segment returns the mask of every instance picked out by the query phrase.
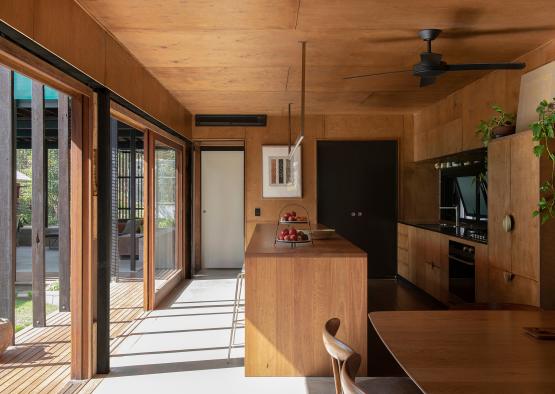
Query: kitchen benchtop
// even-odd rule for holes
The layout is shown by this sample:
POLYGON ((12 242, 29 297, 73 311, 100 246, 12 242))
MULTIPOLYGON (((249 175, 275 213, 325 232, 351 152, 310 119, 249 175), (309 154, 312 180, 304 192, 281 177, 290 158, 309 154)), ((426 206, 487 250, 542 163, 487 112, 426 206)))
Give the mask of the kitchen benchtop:
MULTIPOLYGON (((257 224, 246 250, 245 257, 257 257, 273 255, 281 257, 339 257, 343 256, 350 257, 367 257, 366 252, 359 248, 336 233, 332 238, 324 240, 314 240, 314 247, 311 243, 299 244, 293 248, 289 244, 281 243, 274 244, 276 224, 257 224)), ((321 225, 313 225, 312 228, 326 228, 321 225)), ((304 227, 298 226, 298 227, 304 231, 304 227)))
POLYGON ((418 223, 407 221, 399 221, 399 223, 423 229, 462 239, 469 241, 478 243, 483 244, 487 244, 487 236, 485 240, 477 238, 471 237, 470 233, 473 229, 470 227, 460 226, 456 227, 452 225, 443 225, 439 223, 418 223))

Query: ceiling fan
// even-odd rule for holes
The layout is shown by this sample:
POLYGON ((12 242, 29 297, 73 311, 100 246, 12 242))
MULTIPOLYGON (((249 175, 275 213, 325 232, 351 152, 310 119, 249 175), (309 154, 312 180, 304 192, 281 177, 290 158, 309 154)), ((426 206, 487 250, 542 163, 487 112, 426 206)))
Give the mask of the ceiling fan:
POLYGON ((427 51, 420 54, 420 62, 414 65, 412 70, 404 70, 361 75, 345 77, 344 79, 351 79, 375 76, 398 73, 408 72, 412 71, 414 76, 420 77, 420 87, 424 87, 433 84, 438 76, 446 72, 457 71, 480 70, 502 70, 500 69, 510 70, 523 69, 526 63, 485 63, 463 64, 448 64, 442 60, 442 55, 437 53, 432 52, 432 41, 436 39, 442 31, 439 29, 424 29, 419 32, 419 37, 427 43, 427 51))

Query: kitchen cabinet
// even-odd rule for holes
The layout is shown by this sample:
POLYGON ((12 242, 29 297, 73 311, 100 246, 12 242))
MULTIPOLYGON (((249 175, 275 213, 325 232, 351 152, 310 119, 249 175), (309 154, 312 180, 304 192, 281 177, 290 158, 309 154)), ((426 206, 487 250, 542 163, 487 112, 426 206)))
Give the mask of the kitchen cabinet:
POLYGON ((443 303, 449 303, 449 241, 455 241, 475 248, 475 274, 476 302, 488 302, 488 279, 489 275, 488 254, 488 245, 478 243, 450 236, 425 229, 399 223, 398 228, 398 274, 443 303))
POLYGON ((488 222, 489 256, 489 297, 491 301, 539 305, 540 235, 539 219, 532 216, 539 199, 540 169, 540 161, 534 156, 531 132, 527 131, 503 138, 494 140, 488 146, 488 202, 489 218, 488 222))
POLYGON ((398 274, 438 299, 441 299, 441 294, 440 243, 441 234, 407 225, 400 224, 398 234, 398 274))
POLYGON ((415 134, 414 145, 414 160, 418 161, 436 158, 460 152, 462 147, 462 118, 457 118, 439 126, 429 129, 424 129, 415 134))
POLYGON ((398 235, 397 248, 397 273, 406 279, 410 279, 409 260, 409 256, 408 252, 409 246, 409 226, 399 223, 398 226, 397 237, 398 235))

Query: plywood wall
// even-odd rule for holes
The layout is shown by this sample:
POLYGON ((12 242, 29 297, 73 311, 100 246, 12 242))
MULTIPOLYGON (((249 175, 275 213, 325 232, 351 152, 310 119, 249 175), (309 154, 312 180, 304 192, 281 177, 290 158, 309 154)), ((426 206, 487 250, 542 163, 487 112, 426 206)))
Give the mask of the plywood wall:
MULTIPOLYGON (((316 186, 316 144, 318 140, 397 140, 399 144, 400 181, 399 208, 399 218, 431 220, 437 210, 437 188, 430 187, 430 193, 421 191, 421 184, 437 184, 437 172, 430 171, 431 165, 423 164, 416 165, 412 163, 413 157, 413 128, 412 115, 315 115, 306 117, 305 138, 302 146, 303 176, 303 197, 299 199, 268 199, 262 197, 262 145, 279 145, 288 143, 288 121, 286 116, 269 116, 267 127, 193 127, 193 139, 198 140, 238 139, 245 141, 245 166, 246 198, 245 205, 247 241, 249 240, 256 223, 272 222, 276 220, 280 209, 289 202, 301 204, 307 208, 311 217, 316 220, 317 203, 316 186), (254 208, 261 208, 261 217, 254 216, 254 208)), ((293 117, 293 130, 299 131, 299 117, 293 117)))
MULTIPOLYGON (((451 146, 445 148, 441 152, 463 151, 481 147, 480 139, 474 133, 481 119, 488 119, 494 114, 490 105, 495 104, 501 105, 508 112, 517 112, 521 76, 545 64, 555 60, 555 39, 515 60, 527 63, 524 70, 502 70, 491 72, 447 97, 429 106, 415 114, 415 133, 423 135, 443 126, 456 119, 460 119, 462 123, 462 133, 455 140, 451 139, 451 146)), ((428 144, 437 143, 438 138, 424 139, 420 139, 428 144)), ((420 147, 415 145, 415 152, 418 159, 420 155, 420 147)), ((445 133, 454 129, 444 127, 445 133)))
POLYGON ((98 82, 106 86, 138 107, 171 128, 187 137, 191 137, 191 115, 139 62, 78 5, 73 0, 40 1, 25 0, 1 0, 0 5, 0 16, 2 20, 77 68, 98 82))

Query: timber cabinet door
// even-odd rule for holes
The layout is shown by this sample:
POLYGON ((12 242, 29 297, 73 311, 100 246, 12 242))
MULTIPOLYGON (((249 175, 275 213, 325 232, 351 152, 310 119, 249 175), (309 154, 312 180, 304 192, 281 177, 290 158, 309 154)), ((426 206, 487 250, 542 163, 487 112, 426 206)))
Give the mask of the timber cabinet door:
POLYGON ((409 280, 422 289, 434 297, 440 300, 441 284, 441 270, 440 266, 441 248, 441 234, 431 231, 412 227, 409 237, 410 247, 409 253, 410 263, 410 267, 412 274, 409 280))
POLYGON ((530 130, 507 137, 494 140, 488 146, 488 232, 489 268, 488 290, 490 302, 509 302, 535 305, 539 305, 538 291, 539 285, 540 234, 539 229, 539 219, 532 216, 539 198, 539 185, 540 181, 539 160, 534 156, 532 136, 530 130), (508 229, 507 224, 512 225, 508 229))
POLYGON ((397 273, 406 279, 410 279, 409 254, 409 226, 399 223, 397 232, 398 236, 397 245, 397 273))
POLYGON ((437 299, 441 299, 441 267, 440 263, 441 255, 441 234, 434 232, 425 230, 421 230, 423 237, 424 235, 425 259, 425 277, 423 287, 425 291, 437 299))

